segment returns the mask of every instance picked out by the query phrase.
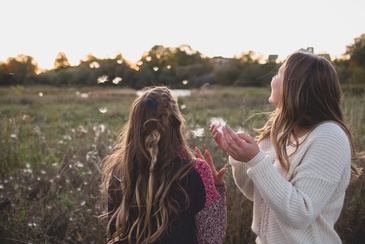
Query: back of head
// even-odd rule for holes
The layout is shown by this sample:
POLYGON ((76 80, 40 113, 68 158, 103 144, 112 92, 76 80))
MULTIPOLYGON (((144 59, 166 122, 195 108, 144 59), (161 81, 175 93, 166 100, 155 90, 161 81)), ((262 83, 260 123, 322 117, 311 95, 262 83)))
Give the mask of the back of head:
POLYGON ((282 86, 282 92, 281 103, 279 103, 279 108, 289 124, 294 123, 303 128, 310 128, 321 121, 332 120, 338 122, 343 121, 343 116, 340 108, 340 104, 342 96, 341 88, 336 70, 330 62, 326 59, 317 55, 305 52, 296 52, 289 56, 285 63, 286 64, 282 86))
POLYGON ((309 128, 322 121, 331 120, 339 122, 343 120, 343 115, 340 108, 340 104, 342 96, 341 88, 336 70, 330 62, 326 59, 311 53, 303 52, 296 52, 289 56, 285 63, 286 65, 284 73, 284 77, 282 87, 282 97, 280 107, 284 117, 288 119, 289 124, 297 122, 300 127, 309 128))
POLYGON ((111 218, 108 226, 115 221, 116 232, 110 239, 119 236, 135 243, 151 243, 160 238, 168 228, 170 219, 178 216, 179 208, 171 197, 170 192, 175 186, 188 197, 180 182, 194 166, 193 155, 183 135, 185 121, 176 99, 167 87, 159 86, 145 88, 142 94, 136 98, 131 107, 128 121, 125 125, 119 139, 118 149, 105 159, 103 170, 103 186, 109 200, 115 208, 110 212, 111 218))
POLYGON ((131 145, 131 149, 138 150, 138 154, 142 153, 144 157, 149 158, 150 153, 146 150, 152 145, 158 144, 159 149, 159 161, 164 162, 163 158, 166 157, 170 158, 176 156, 176 152, 183 156, 187 156, 185 141, 183 135, 183 131, 185 124, 185 120, 180 111, 177 99, 172 95, 170 90, 166 87, 160 86, 155 87, 148 87, 144 89, 143 94, 135 100, 130 110, 129 120, 127 125, 129 133, 127 140, 127 144, 131 145), (147 145, 148 141, 151 145, 147 145), (157 136, 159 137, 157 142, 157 136))

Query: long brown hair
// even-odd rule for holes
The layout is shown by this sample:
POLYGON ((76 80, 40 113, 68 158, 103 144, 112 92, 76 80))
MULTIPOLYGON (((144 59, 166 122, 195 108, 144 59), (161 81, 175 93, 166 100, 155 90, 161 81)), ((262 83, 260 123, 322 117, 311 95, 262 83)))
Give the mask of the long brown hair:
MULTIPOLYGON (((325 58, 306 52, 298 51, 289 56, 285 62, 285 67, 281 89, 281 96, 278 104, 276 108, 271 114, 270 118, 262 128, 257 130, 259 132, 258 143, 265 138, 270 137, 276 152, 276 156, 285 172, 289 172, 290 164, 286 148, 288 144, 294 145, 297 150, 300 145, 299 138, 295 131, 302 130, 309 131, 316 127, 319 123, 326 121, 332 121, 337 123, 344 131, 348 136, 351 146, 353 155, 355 155, 350 132, 344 121, 344 115, 341 110, 340 106, 343 95, 336 70, 330 62, 325 58), (294 137, 294 144, 289 138, 294 137)), ((355 177, 361 173, 356 167, 352 166, 352 175, 355 177)))
POLYGON ((115 208, 109 214, 110 218, 107 231, 109 235, 111 223, 115 223, 116 232, 107 238, 111 244, 115 240, 127 240, 131 243, 151 243, 161 238, 168 229, 170 216, 178 216, 178 207, 170 197, 169 192, 174 184, 185 194, 187 202, 190 202, 180 182, 194 166, 193 154, 184 137, 185 120, 179 108, 177 100, 165 86, 146 87, 143 94, 136 98, 130 109, 129 118, 117 140, 114 153, 104 159, 102 170, 102 193, 115 208), (172 164, 177 158, 184 162, 177 170, 172 164))

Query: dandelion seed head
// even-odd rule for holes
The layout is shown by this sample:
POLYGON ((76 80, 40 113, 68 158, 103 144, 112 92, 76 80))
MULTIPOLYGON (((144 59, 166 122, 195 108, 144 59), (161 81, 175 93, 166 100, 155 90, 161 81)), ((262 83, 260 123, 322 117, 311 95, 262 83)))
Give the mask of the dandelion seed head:
POLYGON ((67 134, 62 137, 64 138, 62 139, 71 141, 72 139, 73 138, 69 135, 67 134))
POLYGON ((188 84, 188 80, 183 80, 182 83, 183 85, 187 85, 188 84))
POLYGON ((39 95, 41 97, 43 97, 43 92, 39 92, 38 96, 39 95))
POLYGON ((104 124, 100 124, 96 126, 93 126, 93 130, 95 133, 96 134, 99 136, 100 134, 105 132, 106 128, 104 124))
POLYGON ((204 128, 199 128, 195 130, 191 130, 192 133, 195 139, 197 137, 202 137, 204 134, 204 128))
POLYGON ((167 69, 171 69, 171 65, 167 65, 167 69))
POLYGON ((101 107, 100 109, 99 107, 99 111, 102 113, 105 113, 109 110, 105 107, 101 107))
POLYGON ((112 81, 112 83, 116 85, 117 83, 118 85, 121 80, 122 82, 122 78, 120 77, 115 77, 112 81))
POLYGON ((210 125, 215 125, 218 129, 219 132, 222 132, 222 128, 226 125, 226 121, 223 118, 219 117, 214 117, 210 119, 210 125))
POLYGON ((185 109, 186 107, 185 103, 184 105, 183 103, 180 107, 181 109, 185 109))
POLYGON ((24 169, 23 172, 26 173, 32 174, 33 173, 31 169, 24 169))
POLYGON ((83 168, 84 166, 79 160, 76 164, 76 167, 83 168))
POLYGON ((108 81, 108 76, 106 75, 101 75, 103 76, 99 76, 97 79, 97 83, 99 84, 103 83, 102 84, 108 81))
POLYGON ((160 68, 156 66, 154 67, 153 68, 154 71, 158 71, 159 69, 160 68))

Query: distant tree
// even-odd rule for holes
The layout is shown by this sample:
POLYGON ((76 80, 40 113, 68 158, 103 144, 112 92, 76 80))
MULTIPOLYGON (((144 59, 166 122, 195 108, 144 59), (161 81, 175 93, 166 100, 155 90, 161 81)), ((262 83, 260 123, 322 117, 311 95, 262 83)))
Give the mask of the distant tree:
POLYGON ((166 84, 166 81, 162 80, 160 76, 164 68, 171 64, 171 57, 172 53, 170 48, 159 45, 155 45, 149 51, 144 53, 139 61, 139 68, 138 75, 139 79, 146 80, 151 80, 156 83, 161 83, 166 84))
POLYGON ((346 52, 345 54, 349 56, 349 67, 351 71, 351 81, 354 83, 360 83, 365 84, 365 33, 354 39, 354 43, 346 47, 346 52))
POLYGON ((365 68, 365 33, 354 39, 354 43, 346 47, 346 55, 349 55, 349 58, 350 62, 354 62, 356 65, 357 66, 365 68))
POLYGON ((217 83, 224 86, 228 86, 233 85, 240 75, 240 74, 242 70, 241 64, 239 60, 234 58, 235 59, 230 59, 223 63, 224 64, 217 65, 214 71, 214 77, 217 83))
POLYGON ((340 83, 343 84, 349 83, 351 80, 351 71, 349 67, 349 60, 344 58, 340 59, 341 58, 337 58, 332 61, 336 70, 338 74, 340 83))
POLYGON ((188 45, 182 44, 184 45, 181 45, 176 48, 175 49, 173 53, 173 57, 176 62, 178 66, 186 66, 196 64, 201 62, 202 60, 202 54, 199 52, 195 50, 194 50, 188 45))
POLYGON ((37 62, 33 59, 33 57, 21 54, 15 57, 11 57, 7 59, 5 73, 6 71, 9 76, 8 77, 12 80, 12 84, 29 84, 33 83, 36 79, 36 72, 39 70, 37 62))
POLYGON ((70 64, 67 58, 65 53, 63 52, 59 52, 56 57, 55 61, 54 62, 54 69, 58 69, 70 67, 70 64))

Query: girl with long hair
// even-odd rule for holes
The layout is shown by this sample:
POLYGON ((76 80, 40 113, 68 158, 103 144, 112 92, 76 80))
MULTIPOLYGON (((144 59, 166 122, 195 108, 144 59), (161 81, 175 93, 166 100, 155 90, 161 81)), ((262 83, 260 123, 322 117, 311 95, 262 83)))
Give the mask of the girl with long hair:
POLYGON ((252 229, 257 236, 256 243, 284 244, 301 243, 326 243, 330 244, 341 243, 340 238, 336 232, 334 226, 342 210, 346 190, 351 179, 351 175, 355 178, 359 176, 360 170, 352 165, 352 159, 356 157, 351 140, 351 134, 345 122, 344 115, 340 107, 342 96, 341 88, 336 71, 332 64, 326 59, 308 52, 298 51, 289 56, 279 69, 278 73, 272 78, 269 102, 276 107, 266 123, 261 129, 257 129, 258 135, 256 140, 244 133, 236 133, 228 125, 219 131, 215 125, 211 126, 211 131, 216 142, 223 150, 229 154, 229 160, 232 167, 235 183, 248 199, 253 201, 253 218, 252 229))
POLYGON ((217 172, 209 152, 206 152, 207 159, 206 162, 200 150, 196 147, 197 159, 190 149, 184 136, 185 120, 181 112, 176 98, 167 87, 161 86, 145 88, 143 94, 136 98, 130 109, 129 118, 118 138, 113 152, 103 160, 102 175, 102 192, 108 203, 108 214, 107 235, 108 243, 222 243, 226 232, 226 186, 223 180, 224 168, 217 172))

